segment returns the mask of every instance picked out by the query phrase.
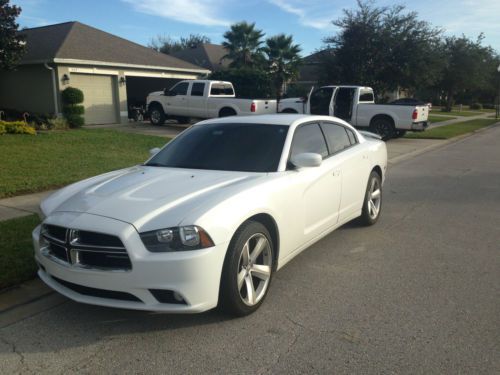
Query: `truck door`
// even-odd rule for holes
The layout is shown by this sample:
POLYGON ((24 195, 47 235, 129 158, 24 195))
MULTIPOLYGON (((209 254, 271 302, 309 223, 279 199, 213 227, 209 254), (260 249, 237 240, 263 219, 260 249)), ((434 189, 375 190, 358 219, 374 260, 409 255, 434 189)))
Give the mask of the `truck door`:
POLYGON ((335 97, 334 104, 334 108, 333 115, 338 118, 350 122, 352 118, 353 112, 354 99, 356 91, 356 88, 340 87, 337 91, 335 97))
POLYGON ((194 117, 203 118, 207 117, 206 96, 204 95, 206 84, 205 82, 193 82, 190 92, 189 98, 190 116, 194 117))
POLYGON ((170 89, 167 93, 165 103, 166 101, 166 114, 168 115, 189 116, 188 98, 187 94, 189 85, 191 83, 183 81, 184 82, 180 82, 170 89))
POLYGON ((333 95, 334 91, 334 87, 323 87, 314 91, 310 94, 308 102, 309 108, 309 113, 313 115, 331 115, 331 108, 333 95))

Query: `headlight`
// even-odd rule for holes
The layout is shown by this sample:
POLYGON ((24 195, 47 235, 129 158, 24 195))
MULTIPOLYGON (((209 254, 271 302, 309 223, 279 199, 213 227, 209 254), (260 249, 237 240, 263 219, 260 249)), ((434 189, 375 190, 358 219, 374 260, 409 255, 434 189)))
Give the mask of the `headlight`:
POLYGON ((201 227, 195 226, 183 226, 179 227, 167 228, 141 233, 140 234, 141 239, 146 248, 151 252, 164 252, 181 251, 202 249, 214 246, 213 242, 209 235, 201 227))

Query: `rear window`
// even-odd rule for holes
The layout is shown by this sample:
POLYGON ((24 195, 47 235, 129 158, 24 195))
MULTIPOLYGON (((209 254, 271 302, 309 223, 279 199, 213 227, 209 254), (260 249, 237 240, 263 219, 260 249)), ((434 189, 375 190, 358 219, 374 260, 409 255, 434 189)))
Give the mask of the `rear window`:
POLYGON ((228 84, 221 84, 215 83, 211 85, 210 95, 214 96, 221 95, 234 95, 234 91, 232 86, 228 84))
POLYGON ((343 150, 351 146, 351 142, 347 133, 347 129, 342 126, 330 123, 323 123, 321 126, 324 132, 329 148, 330 154, 333 154, 343 150))
POLYGON ((197 82, 199 83, 193 83, 191 91, 191 96, 203 96, 204 93, 205 83, 201 83, 197 82))
POLYGON ((372 102, 374 101, 374 97, 373 92, 369 91, 361 91, 359 99, 359 102, 372 102))

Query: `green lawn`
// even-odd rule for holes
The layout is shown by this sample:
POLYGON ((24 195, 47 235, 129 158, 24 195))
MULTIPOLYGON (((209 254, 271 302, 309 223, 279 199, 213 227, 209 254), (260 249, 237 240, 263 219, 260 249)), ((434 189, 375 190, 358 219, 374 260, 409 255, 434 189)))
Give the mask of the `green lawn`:
POLYGON ((447 139, 464 134, 471 132, 498 122, 498 120, 492 119, 475 119, 453 124, 447 125, 422 132, 417 132, 407 133, 404 138, 425 139, 447 139))
POLYGON ((448 116, 441 116, 429 115, 428 120, 432 123, 434 123, 456 119, 456 117, 448 116))
POLYGON ((431 111, 431 114, 447 116, 461 116, 465 117, 476 116, 483 114, 485 112, 477 111, 471 111, 473 110, 463 111, 459 112, 458 110, 454 109, 450 112, 444 112, 436 110, 437 111, 431 111))
POLYGON ((37 267, 35 262, 31 235, 32 231, 40 221, 36 215, 29 216, 0 222, 0 290, 33 278, 36 273, 37 267))
POLYGON ((163 146, 168 140, 167 138, 127 133, 106 129, 82 129, 78 130, 42 132, 35 136, 23 135, 0 135, 0 147, 2 158, 0 165, 0 198, 45 190, 62 186, 98 174, 137 164, 147 160, 150 148, 163 146))

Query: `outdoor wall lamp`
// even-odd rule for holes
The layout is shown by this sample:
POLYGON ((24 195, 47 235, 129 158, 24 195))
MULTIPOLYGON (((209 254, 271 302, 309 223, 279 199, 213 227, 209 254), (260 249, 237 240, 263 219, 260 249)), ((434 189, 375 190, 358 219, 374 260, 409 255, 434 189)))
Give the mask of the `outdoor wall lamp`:
POLYGON ((69 84, 70 78, 67 74, 64 74, 62 77, 62 81, 63 85, 65 85, 69 84))
POLYGON ((123 76, 122 75, 119 79, 119 83, 121 87, 122 86, 126 84, 126 78, 123 76))

